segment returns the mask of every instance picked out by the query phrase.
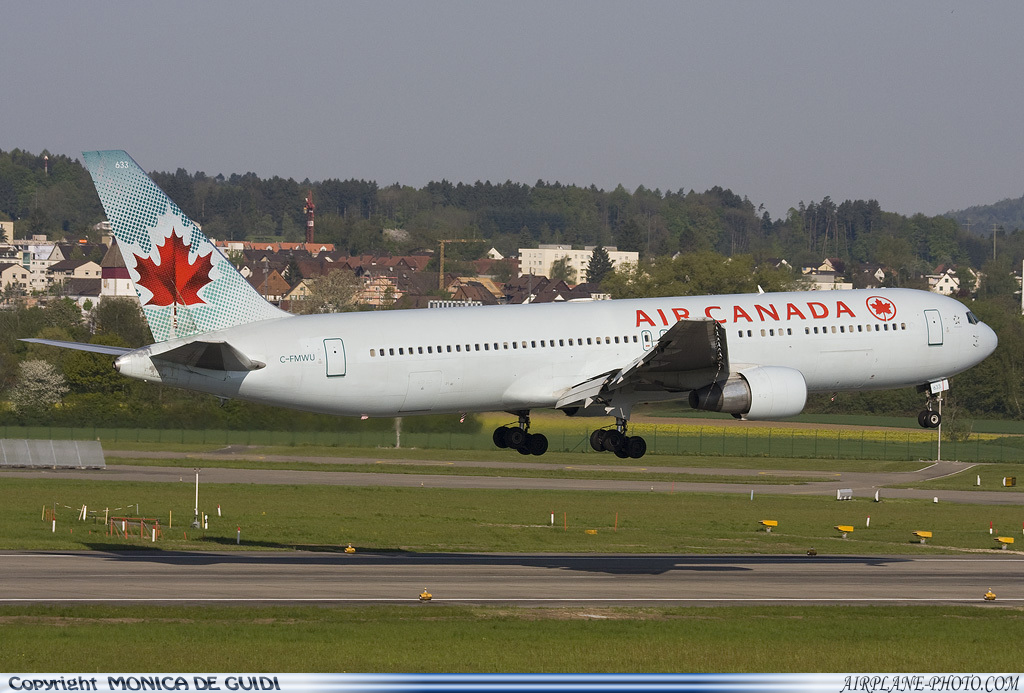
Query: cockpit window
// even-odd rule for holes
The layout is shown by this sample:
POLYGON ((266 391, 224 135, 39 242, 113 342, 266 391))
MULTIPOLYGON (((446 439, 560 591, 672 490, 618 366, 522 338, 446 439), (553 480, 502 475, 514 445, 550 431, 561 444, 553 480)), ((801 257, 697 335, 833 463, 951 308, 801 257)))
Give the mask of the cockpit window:
POLYGON ((973 325, 978 323, 981 321, 969 310, 966 315, 969 323, 973 325))

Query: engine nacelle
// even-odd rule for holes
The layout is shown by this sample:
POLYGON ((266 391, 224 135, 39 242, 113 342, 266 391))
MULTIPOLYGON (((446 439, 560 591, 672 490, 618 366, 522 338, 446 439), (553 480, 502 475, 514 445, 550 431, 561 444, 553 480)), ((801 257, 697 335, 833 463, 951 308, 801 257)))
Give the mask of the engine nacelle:
POLYGON ((791 368, 772 366, 761 366, 747 369, 731 375, 725 380, 690 392, 689 400, 690 406, 696 409, 729 413, 751 420, 785 418, 801 413, 806 403, 807 393, 806 383, 801 372, 791 368))

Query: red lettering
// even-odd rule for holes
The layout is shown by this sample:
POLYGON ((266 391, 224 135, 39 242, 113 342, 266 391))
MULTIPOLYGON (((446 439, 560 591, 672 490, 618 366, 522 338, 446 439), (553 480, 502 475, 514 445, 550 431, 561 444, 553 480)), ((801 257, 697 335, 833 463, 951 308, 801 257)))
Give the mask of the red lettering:
POLYGON ((787 303, 787 320, 791 319, 794 315, 799 317, 801 319, 806 319, 805 315, 792 303, 787 303))
MULTIPOLYGON (((708 306, 705 311, 705 315, 710 318, 715 319, 713 315, 711 315, 711 311, 716 310, 721 310, 721 306, 708 306)), ((718 322, 723 323, 727 321, 721 318, 718 322)))
POLYGON ((669 324, 665 315, 662 309, 657 309, 657 311, 661 318, 664 326, 669 324))
POLYGON ((856 318, 856 317, 852 310, 842 301, 837 301, 837 307, 836 316, 839 317, 844 313, 848 314, 851 318, 856 318))
POLYGON ((689 318, 689 313, 688 309, 682 308, 673 308, 673 314, 677 321, 687 319, 689 318))
POLYGON ((817 302, 808 302, 808 307, 813 317, 817 319, 828 317, 829 312, 827 308, 824 304, 817 302), (820 308, 822 312, 819 314, 815 307, 820 308))
POLYGON ((777 310, 774 305, 770 305, 768 309, 758 304, 754 304, 759 316, 759 319, 763 321, 766 315, 777 321, 780 319, 777 310))
POLYGON ((640 326, 641 322, 644 322, 648 324, 653 327, 657 324, 643 311, 638 309, 636 312, 636 327, 640 326))
POLYGON ((752 318, 746 313, 742 307, 738 306, 734 306, 734 322, 738 322, 741 317, 749 322, 752 322, 752 318))

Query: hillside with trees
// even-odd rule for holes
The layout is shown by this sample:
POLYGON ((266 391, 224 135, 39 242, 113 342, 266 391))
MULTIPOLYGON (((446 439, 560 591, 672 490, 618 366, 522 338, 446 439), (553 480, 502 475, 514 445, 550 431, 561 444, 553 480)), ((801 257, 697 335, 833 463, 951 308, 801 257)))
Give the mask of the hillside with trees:
MULTIPOLYGON (((225 240, 298 241, 304 237, 303 200, 310 189, 317 204, 316 238, 347 254, 400 255, 423 249, 436 250, 439 238, 479 238, 481 243, 450 244, 451 261, 468 260, 492 245, 505 255, 543 243, 610 246, 640 252, 641 266, 617 272, 598 264, 603 289, 618 297, 777 289, 787 287, 794 276, 778 268, 781 259, 794 269, 834 257, 852 276, 861 265, 887 267, 886 285, 922 287, 923 277, 941 264, 977 269, 984 277, 971 309, 1000 332, 1000 349, 969 378, 957 380, 955 394, 963 409, 977 415, 1024 418, 1024 330, 1014 274, 1024 256, 1024 216, 1005 216, 994 261, 991 240, 975 227, 970 234, 953 216, 902 215, 884 211, 875 200, 796 202, 784 217, 775 219, 744 196, 717 185, 705 191, 582 187, 551 182, 431 182, 421 188, 361 180, 298 181, 245 174, 216 175, 182 170, 151 173, 153 178, 211 237, 225 240), (405 233, 383 233, 387 229, 402 229, 405 233)), ((239 420, 260 421, 262 416, 235 402, 218 413, 195 403, 196 398, 107 377, 81 357, 62 357, 16 341, 16 337, 43 336, 58 339, 112 339, 135 345, 146 328, 120 316, 132 333, 92 318, 94 333, 74 310, 55 302, 45 309, 15 305, 0 311, 0 378, 8 401, 23 361, 45 360, 61 372, 69 389, 61 401, 90 403, 77 411, 109 413, 122 396, 138 397, 139 411, 146 411, 156 391, 166 419, 186 423, 225 419, 242 406, 239 420), (174 403, 178 414, 166 417, 167 407, 174 403)), ((0 153, 0 220, 15 220, 17 235, 43 234, 52 239, 99 239, 94 225, 105 218, 89 176, 78 160, 65 156, 16 150, 0 153)), ((819 410, 917 411, 917 395, 853 395, 811 402, 819 410)))

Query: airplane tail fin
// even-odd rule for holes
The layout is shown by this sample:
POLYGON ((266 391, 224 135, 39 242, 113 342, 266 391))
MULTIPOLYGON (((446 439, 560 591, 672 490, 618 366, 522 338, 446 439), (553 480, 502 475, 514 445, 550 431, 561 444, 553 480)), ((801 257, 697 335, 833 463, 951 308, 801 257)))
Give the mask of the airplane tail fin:
POLYGON ((270 304, 242 276, 228 259, 123 150, 83 152, 85 164, 90 173, 142 306, 144 315, 157 342, 179 337, 186 337, 224 328, 289 315, 270 304))

